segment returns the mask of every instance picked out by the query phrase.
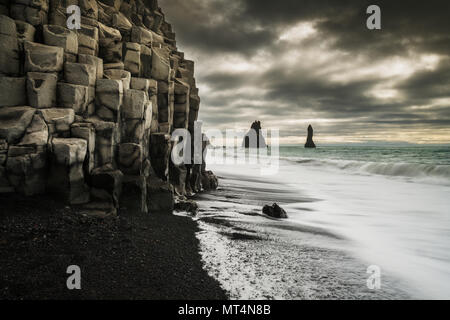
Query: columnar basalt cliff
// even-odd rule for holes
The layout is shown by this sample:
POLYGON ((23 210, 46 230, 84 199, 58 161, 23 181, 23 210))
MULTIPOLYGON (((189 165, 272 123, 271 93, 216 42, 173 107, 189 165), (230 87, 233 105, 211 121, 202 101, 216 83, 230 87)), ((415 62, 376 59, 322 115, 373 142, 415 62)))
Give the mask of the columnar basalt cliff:
POLYGON ((169 159, 172 147, 171 134, 177 128, 186 128, 193 134, 194 124, 198 116, 200 101, 194 75, 194 62, 186 59, 176 46, 175 34, 155 0, 0 0, 0 140, 0 192, 18 192, 29 195, 53 192, 62 195, 70 204, 79 205, 89 214, 115 214, 119 206, 122 190, 136 190, 139 195, 140 207, 143 212, 172 211, 174 204, 174 195, 186 195, 216 186, 216 178, 200 164, 175 166, 169 159), (68 30, 66 8, 76 4, 81 10, 81 30, 68 30))

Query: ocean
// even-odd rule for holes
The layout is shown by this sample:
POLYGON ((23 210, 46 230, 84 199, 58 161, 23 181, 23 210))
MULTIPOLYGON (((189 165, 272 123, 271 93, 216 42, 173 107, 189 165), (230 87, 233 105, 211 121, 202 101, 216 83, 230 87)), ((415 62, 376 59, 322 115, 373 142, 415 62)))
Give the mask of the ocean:
POLYGON ((387 146, 382 147, 378 146, 325 146, 314 149, 306 149, 301 146, 280 146, 280 158, 306 165, 346 171, 353 174, 381 175, 395 177, 401 177, 438 183, 446 184, 450 183, 450 146, 387 146))
MULTIPOLYGON (((196 218, 202 230, 198 234, 205 267, 211 275, 217 279, 234 299, 347 299, 450 298, 450 146, 328 146, 305 150, 302 146, 280 146, 278 169, 271 175, 261 175, 261 165, 267 161, 267 156, 250 156, 254 161, 236 161, 238 157, 231 148, 225 152, 226 161, 217 161, 213 154, 219 149, 210 151, 207 161, 208 167, 220 177, 220 188, 215 192, 198 196, 200 212, 196 218), (262 205, 279 203, 288 213, 289 218, 285 220, 270 219, 262 214, 262 205), (380 288, 370 288, 367 282, 374 267, 380 270, 380 288)), ((247 151, 239 149, 238 154, 245 155, 247 151)))

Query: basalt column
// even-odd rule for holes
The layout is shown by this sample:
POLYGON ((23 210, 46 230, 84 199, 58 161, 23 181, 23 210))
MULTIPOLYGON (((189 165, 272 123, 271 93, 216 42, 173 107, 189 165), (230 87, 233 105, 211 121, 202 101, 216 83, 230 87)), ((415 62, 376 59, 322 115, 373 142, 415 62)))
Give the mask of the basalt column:
POLYGON ((0 0, 0 137, 0 192, 17 192, 29 195, 51 192, 88 214, 99 216, 113 215, 119 212, 123 191, 129 191, 138 197, 137 202, 141 212, 172 212, 175 196, 183 196, 215 187, 214 180, 201 164, 188 164, 174 165, 169 158, 173 147, 172 134, 176 129, 188 129, 194 138, 195 121, 198 117, 200 100, 194 76, 194 62, 186 59, 177 47, 175 34, 156 0, 18 0, 6 1, 0 0), (67 6, 76 5, 80 10, 80 30, 67 29, 67 6))

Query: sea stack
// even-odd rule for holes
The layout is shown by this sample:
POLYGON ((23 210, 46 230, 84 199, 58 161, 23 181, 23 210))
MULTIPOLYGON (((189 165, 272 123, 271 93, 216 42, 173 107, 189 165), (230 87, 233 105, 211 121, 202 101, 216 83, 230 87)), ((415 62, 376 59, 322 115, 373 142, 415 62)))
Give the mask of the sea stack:
POLYGON ((305 146, 305 148, 316 148, 316 146, 313 140, 313 129, 311 125, 309 125, 308 128, 308 133, 307 140, 305 146))
POLYGON ((245 135, 243 143, 243 147, 247 148, 265 148, 267 147, 264 136, 262 135, 261 130, 261 122, 259 121, 254 121, 251 126, 251 128, 247 134, 245 135))

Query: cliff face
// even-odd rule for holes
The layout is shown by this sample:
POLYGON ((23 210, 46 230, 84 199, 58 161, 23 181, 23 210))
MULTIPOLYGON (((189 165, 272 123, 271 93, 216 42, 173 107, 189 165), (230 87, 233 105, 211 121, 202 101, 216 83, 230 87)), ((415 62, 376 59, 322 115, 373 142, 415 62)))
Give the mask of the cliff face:
POLYGON ((175 34, 155 0, 0 0, 0 147, 0 192, 18 192, 30 195, 56 191, 71 204, 80 204, 89 213, 115 213, 119 205, 122 190, 134 190, 140 197, 142 211, 172 211, 174 194, 184 195, 201 191, 202 185, 210 187, 210 180, 216 178, 203 165, 179 166, 170 163, 171 133, 177 128, 193 129, 198 116, 200 101, 194 77, 194 62, 186 59, 176 46, 175 34), (69 30, 66 25, 70 14, 66 14, 67 6, 78 5, 81 13, 81 30, 69 30))

